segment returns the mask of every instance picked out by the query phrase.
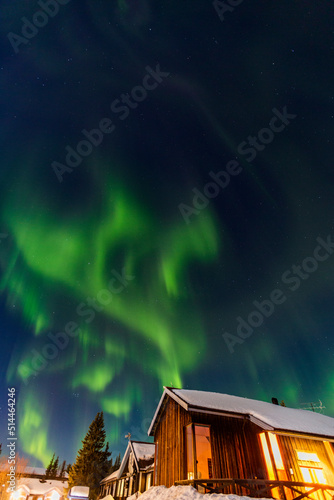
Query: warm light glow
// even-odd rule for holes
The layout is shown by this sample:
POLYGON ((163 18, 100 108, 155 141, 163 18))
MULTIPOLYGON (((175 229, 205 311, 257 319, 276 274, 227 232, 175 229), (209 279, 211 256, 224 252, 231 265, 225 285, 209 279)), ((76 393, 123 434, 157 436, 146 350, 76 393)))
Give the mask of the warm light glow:
MULTIPOLYGON (((265 432, 260 434, 260 438, 263 452, 265 459, 269 479, 271 479, 283 481, 287 480, 287 477, 284 466, 276 435, 269 432, 267 434, 268 434, 271 450, 274 461, 274 464, 273 464, 265 432), (277 476, 275 472, 274 465, 275 465, 277 476)), ((277 499, 281 498, 281 493, 279 488, 272 488, 271 493, 272 497, 277 499)), ((284 487, 285 495, 287 500, 292 500, 292 496, 291 491, 284 487)))
POLYGON ((11 500, 17 500, 21 497, 19 496, 23 496, 22 494, 22 490, 19 489, 19 490, 14 491, 11 495, 11 500))
POLYGON ((210 428, 207 426, 199 425, 195 425, 195 432, 196 452, 197 474, 197 479, 204 478, 212 478, 212 459, 210 439, 210 428))
POLYGON ((314 483, 327 484, 327 482, 323 473, 323 470, 320 468, 316 468, 300 467, 304 481, 310 483, 314 483))
POLYGON ((186 442, 187 464, 187 475, 188 479, 194 479, 194 466, 193 445, 193 435, 192 424, 191 424, 186 427, 186 442))
POLYGON ((191 424, 185 427, 186 443, 187 475, 188 480, 206 478, 212 478, 212 460, 210 432, 210 427, 205 425, 191 424), (194 451, 196 455, 194 458, 194 451), (195 444, 194 441, 194 436, 195 438, 195 444))
POLYGON ((317 455, 316 453, 305 452, 301 451, 297 451, 297 455, 299 460, 306 461, 320 462, 320 460, 317 455))
POLYGON ((50 500, 59 500, 60 496, 58 492, 54 490, 50 496, 50 500))
POLYGON ((260 433, 260 438, 265 459, 269 479, 276 479, 273 468, 270 456, 269 449, 267 444, 266 437, 265 433, 260 433))
POLYGON ((331 462, 333 467, 334 467, 334 453, 333 448, 330 442, 326 441, 324 441, 324 444, 329 458, 331 462))
POLYGON ((275 463, 277 469, 284 470, 284 467, 282 458, 277 440, 277 436, 275 434, 269 433, 268 433, 271 446, 274 457, 275 463))

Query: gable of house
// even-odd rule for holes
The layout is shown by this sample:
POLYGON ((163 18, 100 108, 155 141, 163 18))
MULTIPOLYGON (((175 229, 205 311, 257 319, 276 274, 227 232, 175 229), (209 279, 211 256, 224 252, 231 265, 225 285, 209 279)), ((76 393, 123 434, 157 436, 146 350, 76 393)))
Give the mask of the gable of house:
POLYGON ((127 448, 125 452, 119 469, 101 481, 101 498, 111 494, 116 500, 120 500, 137 492, 143 493, 152 484, 155 446, 153 443, 147 443, 136 441, 129 441, 127 448))
POLYGON ((34 477, 21 477, 17 483, 16 494, 15 496, 16 500, 25 500, 29 497, 29 500, 60 500, 64 498, 66 494, 66 489, 68 485, 67 481, 54 479, 50 480, 44 480, 34 477))

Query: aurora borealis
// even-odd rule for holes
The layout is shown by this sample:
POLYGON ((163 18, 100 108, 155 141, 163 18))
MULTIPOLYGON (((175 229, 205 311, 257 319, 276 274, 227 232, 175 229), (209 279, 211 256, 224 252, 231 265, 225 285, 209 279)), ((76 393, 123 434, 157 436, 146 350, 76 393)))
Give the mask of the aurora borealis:
POLYGON ((273 395, 296 407, 321 400, 328 415, 334 416, 333 327, 334 274, 333 177, 334 89, 333 84, 333 5, 329 2, 225 2, 230 8, 219 10, 224 2, 134 0, 49 0, 49 15, 44 2, 4 0, 0 5, 1 47, 1 177, 0 220, 1 348, 0 442, 5 440, 7 387, 17 388, 18 447, 33 464, 47 464, 54 452, 71 463, 92 419, 103 409, 112 456, 124 451, 127 431, 134 439, 143 440, 163 385, 222 392, 269 401, 273 395), (31 37, 14 48, 9 32, 21 37, 30 33, 31 37), (37 32, 28 23, 40 22, 37 32))

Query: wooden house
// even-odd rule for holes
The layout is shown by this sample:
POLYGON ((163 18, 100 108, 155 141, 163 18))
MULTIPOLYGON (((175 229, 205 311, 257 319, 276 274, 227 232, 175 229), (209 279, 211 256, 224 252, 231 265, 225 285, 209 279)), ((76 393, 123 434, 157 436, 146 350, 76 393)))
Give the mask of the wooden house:
POLYGON ((100 498, 110 495, 116 500, 125 499, 137 492, 142 493, 148 489, 152 485, 154 466, 154 458, 155 444, 136 441, 129 441, 128 445, 123 458, 119 469, 101 481, 101 489, 100 498))
MULTIPOLYGON (((16 482, 16 486, 8 490, 10 500, 63 500, 66 498, 66 494, 68 483, 68 474, 65 472, 62 478, 56 477, 46 477, 46 472, 45 468, 31 467, 27 466, 21 469, 20 464, 16 472, 18 475, 16 482)), ((0 486, 0 499, 1 497, 1 484, 0 486)))
POLYGON ((15 492, 11 493, 11 500, 64 500, 66 497, 67 480, 63 479, 49 479, 41 478, 35 475, 26 475, 18 480, 15 492))
MULTIPOLYGON (((154 485, 164 485, 169 487, 182 480, 229 478, 253 480, 275 480, 305 483, 317 483, 334 485, 334 418, 310 411, 285 407, 270 403, 222 394, 190 390, 182 390, 166 387, 161 398, 148 432, 149 436, 153 436, 156 448, 155 457, 154 485)), ((293 498, 291 491, 286 497, 293 498)), ((325 498, 333 496, 333 492, 325 498)))

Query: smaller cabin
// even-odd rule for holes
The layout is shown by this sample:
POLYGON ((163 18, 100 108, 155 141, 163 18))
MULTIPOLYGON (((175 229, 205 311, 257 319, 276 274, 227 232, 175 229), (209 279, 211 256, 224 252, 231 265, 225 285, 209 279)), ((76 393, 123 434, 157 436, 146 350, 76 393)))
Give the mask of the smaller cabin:
POLYGON ((101 481, 101 486, 100 499, 110 495, 116 500, 120 500, 125 499, 137 492, 142 493, 146 491, 153 483, 154 460, 155 444, 136 441, 129 441, 128 445, 119 469, 101 481))
POLYGON ((19 475, 19 477, 16 483, 16 489, 11 493, 10 500, 65 500, 66 496, 66 490, 68 485, 67 480, 67 473, 64 473, 64 477, 47 478, 45 472, 46 472, 45 468, 30 467, 28 465, 19 475))
POLYGON ((17 482, 16 492, 12 493, 12 498, 16 500, 64 500, 66 496, 67 481, 54 479, 42 479, 34 477, 21 477, 17 482))

